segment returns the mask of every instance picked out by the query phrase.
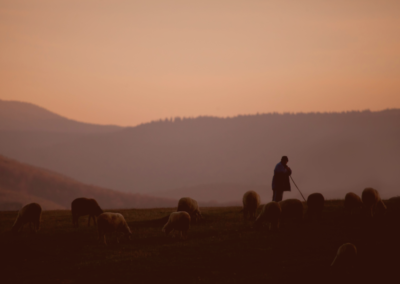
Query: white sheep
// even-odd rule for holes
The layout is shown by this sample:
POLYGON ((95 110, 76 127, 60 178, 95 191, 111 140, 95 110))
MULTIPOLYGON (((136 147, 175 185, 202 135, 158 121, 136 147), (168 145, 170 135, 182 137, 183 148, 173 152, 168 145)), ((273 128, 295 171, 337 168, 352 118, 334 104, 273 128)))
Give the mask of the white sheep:
POLYGON ((364 208, 363 207, 363 202, 359 196, 352 192, 350 192, 346 194, 344 202, 344 207, 346 211, 350 214, 352 214, 355 210, 364 208))
POLYGON ((162 230, 167 236, 170 232, 175 231, 179 233, 180 237, 186 239, 188 236, 188 231, 190 227, 191 218, 189 214, 188 213, 183 211, 178 211, 180 212, 174 212, 170 214, 168 221, 165 225, 162 230))
POLYGON ((117 235, 117 243, 119 242, 118 233, 119 232, 121 232, 128 236, 130 240, 132 235, 131 231, 123 215, 119 213, 116 213, 106 212, 101 214, 98 217, 98 225, 99 241, 103 240, 104 245, 107 245, 106 241, 106 237, 105 234, 108 233, 116 233, 117 235))
POLYGON ((247 219, 247 217, 254 219, 256 216, 256 211, 258 207, 260 204, 260 198, 259 194, 254 191, 247 191, 243 196, 243 213, 244 219, 247 219))
POLYGON ((386 205, 384 203, 381 199, 379 194, 378 191, 372 188, 365 188, 362 193, 362 199, 364 207, 364 210, 367 216, 371 218, 374 216, 381 216, 385 214, 387 209, 386 205))
POLYGON ((290 219, 294 221, 298 222, 302 221, 303 217, 303 204, 300 200, 296 199, 286 199, 288 200, 280 201, 279 204, 282 210, 282 219, 290 219))
POLYGON ((255 221, 254 226, 256 229, 261 227, 262 225, 266 223, 270 223, 269 225, 269 229, 272 230, 278 230, 279 228, 279 224, 282 212, 282 210, 279 204, 279 203, 273 201, 263 206, 260 213, 255 221))
POLYGON ((21 231, 22 227, 27 223, 31 224, 30 225, 30 228, 33 233, 37 233, 40 228, 40 224, 42 209, 40 205, 36 203, 31 203, 26 205, 18 212, 18 213, 17 217, 13 225, 11 230, 13 234, 16 234, 21 231))
POLYGON ((184 197, 179 200, 178 205, 177 212, 182 211, 189 213, 189 214, 193 220, 197 221, 201 219, 202 217, 197 201, 191 198, 187 197, 184 197))
POLYGON ((357 255, 357 251, 356 246, 350 243, 346 243, 346 244, 341 245, 338 250, 336 256, 333 261, 331 265, 331 267, 335 268, 344 269, 350 267, 355 263, 357 255))

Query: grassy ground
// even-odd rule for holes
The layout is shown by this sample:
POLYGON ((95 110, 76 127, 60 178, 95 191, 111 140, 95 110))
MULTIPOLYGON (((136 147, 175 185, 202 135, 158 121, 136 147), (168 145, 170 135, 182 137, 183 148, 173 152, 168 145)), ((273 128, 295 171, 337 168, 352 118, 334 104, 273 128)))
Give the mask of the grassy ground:
POLYGON ((72 228, 70 211, 43 211, 41 229, 37 235, 31 235, 27 225, 16 239, 10 238, 9 231, 16 216, 16 212, 0 212, 0 262, 2 283, 189 283, 333 283, 337 282, 370 283, 398 277, 400 249, 400 219, 393 206, 389 204, 389 212, 384 218, 365 222, 358 216, 350 218, 343 213, 343 201, 327 201, 321 220, 312 222, 305 220, 302 224, 282 223, 279 233, 266 232, 256 233, 251 227, 251 222, 244 222, 239 207, 203 208, 202 212, 205 218, 202 222, 192 225, 188 240, 184 241, 163 235, 161 231, 168 215, 173 209, 153 209, 109 210, 123 214, 131 227, 133 235, 132 241, 123 240, 117 245, 115 237, 107 237, 108 246, 100 245, 97 240, 97 231, 95 227, 86 227, 87 218, 82 218, 79 229, 72 228), (358 250, 358 261, 352 272, 338 275, 330 271, 330 265, 339 246, 347 241, 355 244, 358 250))

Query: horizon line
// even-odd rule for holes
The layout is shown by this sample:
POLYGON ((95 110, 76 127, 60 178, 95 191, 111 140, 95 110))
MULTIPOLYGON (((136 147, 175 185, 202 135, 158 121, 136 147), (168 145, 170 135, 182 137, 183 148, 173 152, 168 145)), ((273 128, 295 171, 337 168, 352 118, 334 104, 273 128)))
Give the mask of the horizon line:
POLYGON ((374 113, 388 111, 396 110, 400 110, 400 108, 392 108, 388 107, 383 109, 377 110, 364 109, 362 110, 354 110, 332 111, 318 111, 302 112, 304 111, 296 112, 280 112, 276 111, 272 112, 261 112, 246 114, 237 114, 233 116, 220 116, 208 115, 188 116, 190 117, 182 116, 174 116, 161 118, 139 123, 135 125, 128 125, 106 124, 102 124, 82 121, 67 117, 68 116, 61 115, 46 108, 36 104, 30 102, 14 100, 4 100, 0 98, 0 102, 12 102, 32 105, 39 108, 65 119, 76 122, 81 123, 93 125, 104 126, 113 126, 123 128, 133 128, 153 123, 162 122, 173 122, 183 120, 189 120, 201 118, 233 119, 240 117, 252 116, 273 115, 296 115, 319 114, 335 114, 356 113, 369 112, 374 113))

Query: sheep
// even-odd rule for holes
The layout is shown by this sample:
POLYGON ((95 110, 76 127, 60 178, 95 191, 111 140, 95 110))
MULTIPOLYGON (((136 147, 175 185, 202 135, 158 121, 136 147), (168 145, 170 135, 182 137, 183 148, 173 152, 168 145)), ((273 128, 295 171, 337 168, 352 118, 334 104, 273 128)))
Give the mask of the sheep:
POLYGON ((279 203, 273 201, 263 206, 260 213, 255 221, 254 226, 256 229, 260 228, 263 224, 268 222, 270 223, 269 228, 271 230, 278 230, 279 228, 279 224, 282 212, 282 210, 279 204, 279 203))
POLYGON ((100 207, 95 199, 82 198, 78 198, 74 200, 73 200, 71 204, 72 221, 74 227, 78 227, 79 222, 79 217, 87 215, 89 215, 88 222, 88 228, 90 225, 90 219, 93 218, 93 221, 96 226, 96 217, 103 213, 104 212, 100 207))
POLYGON ((260 204, 260 198, 259 194, 254 191, 247 191, 243 196, 243 215, 245 220, 248 217, 252 218, 250 219, 255 219, 256 215, 256 211, 258 207, 260 204))
POLYGON ((376 216, 381 216, 385 214, 387 209, 386 206, 380 197, 378 191, 372 188, 365 188, 362 193, 362 199, 364 206, 364 210, 367 216, 371 218, 375 215, 376 216))
POLYGON ((390 206, 391 207, 391 211, 396 214, 399 214, 400 212, 400 197, 398 196, 390 198, 387 202, 389 207, 390 206))
POLYGON ((104 245, 107 245, 106 238, 105 234, 108 233, 114 233, 113 232, 117 234, 117 243, 119 243, 118 232, 121 232, 128 236, 130 240, 132 235, 131 231, 123 215, 119 213, 116 213, 106 212, 101 214, 98 217, 98 225, 99 241, 103 240, 104 245))
POLYGON ((333 268, 343 269, 351 267, 355 262, 357 255, 357 251, 356 246, 350 243, 346 243, 342 245, 341 245, 338 250, 336 255, 331 265, 332 269, 333 268))
POLYGON ((298 222, 302 221, 303 217, 303 204, 300 200, 296 199, 286 199, 288 200, 280 201, 279 204, 282 210, 282 219, 291 219, 298 222))
POLYGON ((350 192, 346 194, 344 202, 344 207, 347 212, 351 215, 355 210, 364 208, 363 207, 363 203, 360 197, 354 193, 352 192, 350 192))
POLYGON ((40 228, 40 224, 42 209, 40 205, 36 203, 32 203, 25 205, 18 213, 17 217, 12 227, 11 231, 14 235, 21 231, 22 227, 27 223, 31 224, 30 225, 30 228, 32 233, 36 233, 38 232, 40 228))
POLYGON ((389 199, 392 203, 397 204, 400 206, 400 196, 394 196, 396 197, 392 197, 389 199))
POLYGON ((182 211, 188 212, 191 217, 191 219, 193 219, 196 221, 200 220, 202 217, 197 201, 191 198, 187 197, 184 197, 179 200, 178 205, 177 212, 182 211))
POLYGON ((188 236, 188 231, 190 227, 191 218, 189 214, 187 212, 183 211, 177 211, 179 212, 174 212, 170 214, 168 221, 164 226, 162 230, 168 236, 171 231, 175 231, 179 233, 180 237, 181 238, 186 239, 188 236))
POLYGON ((324 200, 325 202, 324 196, 320 193, 312 193, 314 194, 310 194, 307 199, 307 204, 308 208, 307 211, 307 215, 310 217, 319 218, 324 208, 324 200))

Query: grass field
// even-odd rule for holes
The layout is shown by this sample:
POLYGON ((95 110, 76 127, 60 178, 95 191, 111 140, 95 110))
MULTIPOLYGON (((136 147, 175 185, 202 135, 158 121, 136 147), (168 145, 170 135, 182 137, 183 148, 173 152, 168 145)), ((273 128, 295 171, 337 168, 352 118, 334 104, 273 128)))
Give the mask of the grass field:
POLYGON ((72 228, 70 211, 45 211, 42 215, 41 229, 37 235, 30 234, 27 224, 16 239, 10 238, 9 232, 17 213, 13 212, 0 212, 0 227, 1 283, 218 283, 379 283, 385 280, 399 280, 400 260, 400 218, 394 207, 388 204, 389 211, 384 218, 365 222, 360 216, 348 217, 343 213, 343 200, 326 201, 322 218, 316 222, 305 221, 300 224, 282 222, 280 232, 266 232, 256 233, 251 227, 251 222, 245 223, 238 207, 202 208, 204 220, 192 225, 188 240, 184 241, 164 235, 161 230, 169 213, 174 211, 174 208, 153 209, 109 210, 122 213, 130 225, 133 235, 132 242, 124 239, 117 245, 115 236, 107 238, 108 246, 99 245, 96 227, 87 227, 87 217, 82 218, 78 229, 72 228), (355 244, 358 250, 358 259, 353 271, 347 274, 334 274, 329 268, 339 246, 347 241, 355 244))

